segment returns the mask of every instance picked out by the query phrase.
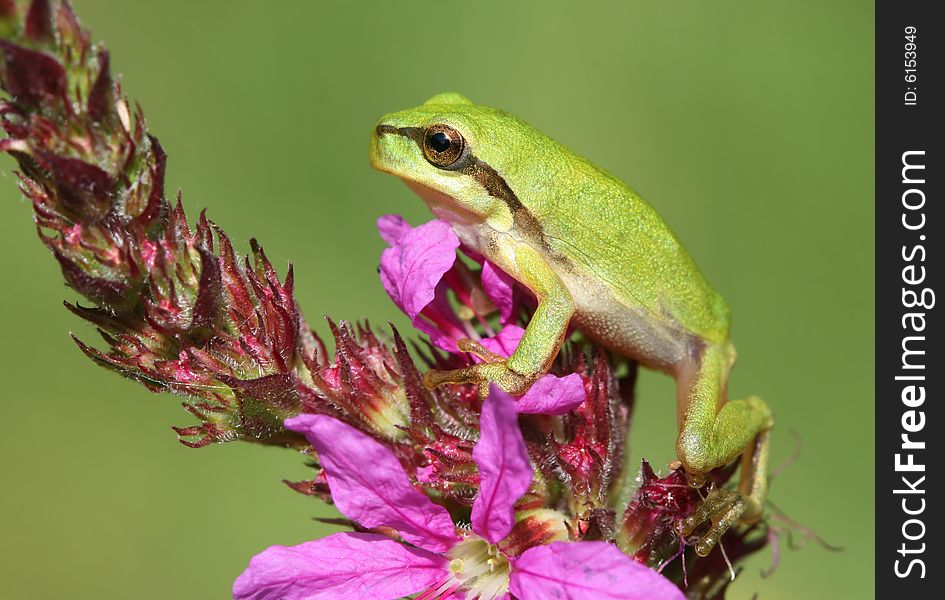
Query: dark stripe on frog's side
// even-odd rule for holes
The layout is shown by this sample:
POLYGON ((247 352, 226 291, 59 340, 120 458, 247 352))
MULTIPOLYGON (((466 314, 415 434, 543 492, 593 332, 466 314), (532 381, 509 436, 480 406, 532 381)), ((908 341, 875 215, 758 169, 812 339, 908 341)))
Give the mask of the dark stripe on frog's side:
MULTIPOLYGON (((568 259, 551 248, 537 219, 521 202, 502 176, 488 164, 471 153, 464 159, 461 167, 452 170, 471 177, 481 185, 489 195, 503 201, 508 207, 513 217, 513 222, 517 230, 536 243, 550 256, 570 271, 573 267, 568 259)), ((414 141, 423 153, 423 140, 425 129, 417 127, 398 127, 382 124, 377 126, 376 130, 379 135, 392 134, 404 136, 414 141)))

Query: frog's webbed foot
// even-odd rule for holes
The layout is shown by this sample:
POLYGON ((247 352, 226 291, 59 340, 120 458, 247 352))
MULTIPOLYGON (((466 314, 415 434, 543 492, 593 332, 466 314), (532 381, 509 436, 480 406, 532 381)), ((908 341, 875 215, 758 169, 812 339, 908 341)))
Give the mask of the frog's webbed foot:
POLYGON ((480 394, 485 395, 488 391, 490 383, 494 383, 507 392, 514 395, 520 395, 526 391, 536 379, 513 371, 508 365, 508 359, 487 349, 479 343, 470 339, 461 339, 458 344, 461 351, 473 354, 485 362, 458 369, 445 371, 437 370, 430 370, 423 375, 423 384, 430 389, 449 383, 471 383, 480 384, 480 394))
POLYGON ((709 523, 709 527, 702 535, 695 546, 696 553, 700 556, 707 556, 715 546, 726 531, 743 517, 748 507, 745 497, 737 491, 719 488, 714 488, 698 508, 682 522, 682 534, 686 537, 704 523, 709 523))
MULTIPOLYGON (((687 537, 704 524, 708 525, 695 547, 697 554, 701 556, 708 555, 726 531, 736 523, 751 524, 756 522, 762 517, 767 488, 766 470, 769 448, 770 429, 766 429, 757 435, 752 445, 743 453, 741 464, 741 477, 737 491, 729 489, 714 487, 698 508, 682 524, 682 534, 687 537)), ((690 485, 700 488, 705 484, 707 477, 706 473, 698 474, 688 473, 690 485)))

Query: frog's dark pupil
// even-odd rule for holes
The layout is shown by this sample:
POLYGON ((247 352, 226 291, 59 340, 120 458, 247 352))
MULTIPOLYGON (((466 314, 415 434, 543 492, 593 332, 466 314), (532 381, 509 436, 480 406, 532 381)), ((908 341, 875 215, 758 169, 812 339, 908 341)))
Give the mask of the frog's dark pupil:
POLYGON ((429 144, 432 149, 437 152, 444 152, 450 148, 451 142, 450 138, 443 132, 437 132, 430 136, 429 144))

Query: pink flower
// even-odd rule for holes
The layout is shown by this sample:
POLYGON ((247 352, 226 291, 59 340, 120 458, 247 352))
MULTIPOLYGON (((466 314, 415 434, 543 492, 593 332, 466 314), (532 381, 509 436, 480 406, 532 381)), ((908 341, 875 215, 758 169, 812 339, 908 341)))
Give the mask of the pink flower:
MULTIPOLYGON (((380 274, 384 288, 393 300, 413 321, 414 326, 428 334, 435 345, 449 352, 458 353, 457 342, 463 338, 480 338, 478 332, 458 318, 447 300, 444 277, 454 269, 460 241, 447 222, 437 219, 412 229, 399 215, 386 215, 378 219, 377 224, 381 236, 391 246, 382 253, 380 274)), ((486 260, 477 257, 483 262, 481 281, 484 291, 500 313, 500 322, 505 326, 495 336, 479 339, 484 347, 506 358, 513 353, 525 330, 510 322, 514 309, 514 280, 486 260)), ((585 391, 580 376, 574 373, 562 378, 549 374, 544 376, 514 404, 518 413, 562 415, 578 407, 585 400, 585 391)), ((465 296, 462 289, 452 286, 454 293, 465 296)))
POLYGON ((681 600, 685 598, 678 588, 659 574, 640 563, 630 559, 613 545, 605 542, 586 542, 570 543, 554 542, 550 544, 532 548, 512 562, 511 592, 518 598, 558 598, 576 600, 648 600, 677 599, 681 600))
MULTIPOLYGON (((433 301, 436 287, 444 274, 452 268, 460 242, 448 223, 444 221, 434 220, 411 230, 405 223, 399 228, 385 231, 385 239, 394 239, 392 235, 397 235, 395 243, 382 253, 380 274, 385 288, 395 303, 412 319, 417 317, 425 307, 433 301)), ((386 222, 381 218, 378 223, 386 222)))
MULTIPOLYGON (((387 279, 383 273, 391 264, 385 264, 385 257, 403 260, 407 254, 400 249, 420 243, 417 247, 422 250, 409 253, 412 261, 420 260, 427 263, 418 270, 421 278, 427 273, 442 270, 441 265, 446 264, 445 270, 436 277, 436 282, 449 271, 455 257, 456 248, 461 246, 447 221, 434 220, 413 229, 400 215, 384 215, 377 219, 377 225, 380 236, 388 243, 390 252, 382 252, 382 278, 385 288, 399 306, 407 312, 394 296, 398 294, 397 285, 387 279), (405 242, 401 242, 401 237, 411 235, 405 242), (425 239, 432 231, 437 235, 425 239)), ((477 252, 462 246, 463 254, 482 265, 481 287, 500 315, 500 321, 503 325, 512 322, 518 305, 515 280, 492 264, 477 252)), ((421 280, 413 284, 421 299, 426 299, 429 294, 429 285, 423 292, 423 285, 417 286, 421 280)), ((390 272, 394 280, 399 279, 395 269, 390 272)), ((452 285, 454 292, 460 292, 456 285, 452 285)))
POLYGON ((484 261, 481 276, 482 285, 484 290, 499 311, 502 324, 510 323, 513 319, 515 309, 514 294, 514 279, 487 261, 484 261))
MULTIPOLYGON (((515 402, 516 412, 523 414, 536 414, 563 415, 578 407, 584 402, 586 395, 581 377, 576 372, 563 377, 547 374, 534 383, 530 389, 515 402)), ((481 340, 482 345, 492 352, 507 357, 515 350, 525 330, 515 325, 506 325, 497 336, 481 340)))
POLYGON ((517 422, 517 415, 511 397, 494 386, 483 403, 480 418, 480 438, 471 453, 480 473, 480 487, 472 508, 472 527, 474 532, 491 543, 498 543, 510 533, 514 524, 514 503, 529 490, 533 473, 524 440, 517 422))
POLYGON ((470 336, 461 321, 455 317, 448 303, 445 286, 440 284, 443 276, 453 268, 460 242, 448 223, 436 220, 412 229, 400 216, 388 215, 378 219, 378 227, 381 235, 391 246, 381 253, 380 275, 383 286, 393 301, 412 321, 415 327, 430 336, 432 342, 445 351, 456 352, 458 340, 470 336))
POLYGON ((472 532, 457 529, 445 509, 414 488, 393 452, 367 435, 327 415, 304 414, 285 421, 288 429, 302 433, 317 451, 339 511, 365 528, 397 531, 400 541, 379 533, 340 533, 292 547, 273 546, 256 556, 234 584, 233 595, 236 600, 281 600, 369 598, 383 600, 419 594, 418 599, 450 598, 455 592, 482 599, 509 598, 510 592, 521 600, 555 597, 576 599, 607 598, 629 600, 683 599, 681 592, 667 579, 604 542, 558 542, 530 547, 516 556, 504 554, 502 543, 515 526, 515 504, 529 489, 533 473, 511 397, 494 387, 482 406, 481 435, 472 453, 480 472, 480 489, 472 508, 472 532))
POLYGON ((470 322, 472 317, 486 329, 490 329, 485 317, 488 312, 498 310, 502 325, 512 322, 517 306, 515 281, 475 252, 462 246, 463 254, 482 265, 480 289, 468 290, 469 270, 461 261, 456 261, 460 241, 447 221, 434 220, 413 228, 398 215, 385 215, 376 220, 380 236, 391 246, 382 252, 380 274, 383 286, 395 304, 411 318, 414 326, 428 335, 435 346, 452 353, 458 353, 457 342, 463 338, 479 339, 480 335, 470 322), (446 297, 451 290, 470 313, 464 318, 459 318, 446 297))

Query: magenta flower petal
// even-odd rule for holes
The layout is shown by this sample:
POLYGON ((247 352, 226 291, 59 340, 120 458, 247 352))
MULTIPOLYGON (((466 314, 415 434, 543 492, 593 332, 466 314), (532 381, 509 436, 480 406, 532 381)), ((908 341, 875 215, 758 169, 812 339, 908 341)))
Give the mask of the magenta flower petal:
POLYGON ((517 414, 511 397, 493 384, 489 395, 483 403, 480 419, 480 438, 472 452, 472 456, 480 471, 480 488, 473 505, 471 518, 473 531, 491 543, 496 543, 508 535, 514 524, 514 504, 529 488, 533 474, 523 437, 518 425, 517 414))
MULTIPOLYGON (((577 374, 573 373, 562 378, 549 374, 542 377, 520 398, 515 400, 515 408, 518 413, 531 414, 563 415, 579 406, 584 402, 586 395, 581 377, 577 374)), ((524 329, 515 325, 506 325, 498 335, 479 341, 485 348, 497 354, 509 357, 517 347, 524 333, 524 329)))
POLYGON ((308 600, 315 598, 328 600, 358 598, 396 599, 421 591, 435 584, 446 575, 448 560, 441 556, 418 548, 411 548, 381 535, 344 532, 295 546, 272 546, 254 557, 247 568, 233 583, 233 596, 235 600, 308 600))
POLYGON ((399 462, 391 451, 365 434, 327 415, 303 414, 284 421, 289 430, 301 432, 317 451, 335 504, 344 515, 367 528, 385 526, 397 530, 404 540, 431 551, 442 552, 453 546, 457 540, 452 520, 446 509, 436 504, 412 486, 399 462))
POLYGON ((442 349, 452 353, 458 352, 458 340, 470 337, 468 333, 456 316, 447 296, 448 286, 442 281, 435 287, 433 300, 424 307, 420 315, 412 319, 412 323, 416 328, 429 336, 432 343, 442 349))
POLYGON ((397 240, 393 246, 383 251, 381 257, 381 278, 383 286, 393 301, 412 319, 416 317, 424 307, 434 299, 435 289, 442 277, 454 264, 456 257, 456 251, 460 244, 459 240, 448 223, 440 220, 434 220, 405 232, 397 240))
POLYGON ((685 596, 673 583, 655 571, 623 554, 616 546, 605 542, 554 542, 550 544, 530 548, 513 560, 510 578, 510 591, 521 600, 556 598, 575 600, 684 600, 685 596))
POLYGON ((542 377, 520 398, 515 402, 515 408, 519 413, 534 414, 562 415, 578 407, 584 402, 586 395, 582 379, 579 374, 573 373, 563 377, 559 377, 549 374, 542 377))
POLYGON ((413 228, 400 215, 390 214, 379 217, 376 222, 377 227, 381 238, 390 246, 394 246, 401 237, 413 228))
POLYGON ((427 466, 416 468, 416 477, 419 482, 424 483, 431 483, 437 480, 435 478, 436 470, 431 464, 427 466))
POLYGON ((428 321, 421 317, 417 317, 411 321, 415 328, 428 336, 432 344, 442 350, 453 353, 459 352, 458 347, 458 341, 469 336, 465 332, 457 333, 453 331, 447 331, 428 321))
POLYGON ((515 282, 513 278, 493 265, 490 261, 485 261, 482 268, 481 281, 484 291, 499 311, 500 320, 503 324, 509 322, 513 314, 514 306, 513 290, 515 282))
POLYGON ((485 338, 479 341, 485 348, 497 354, 508 357, 515 351, 524 333, 524 329, 516 325, 506 325, 496 336, 489 338, 485 338))

